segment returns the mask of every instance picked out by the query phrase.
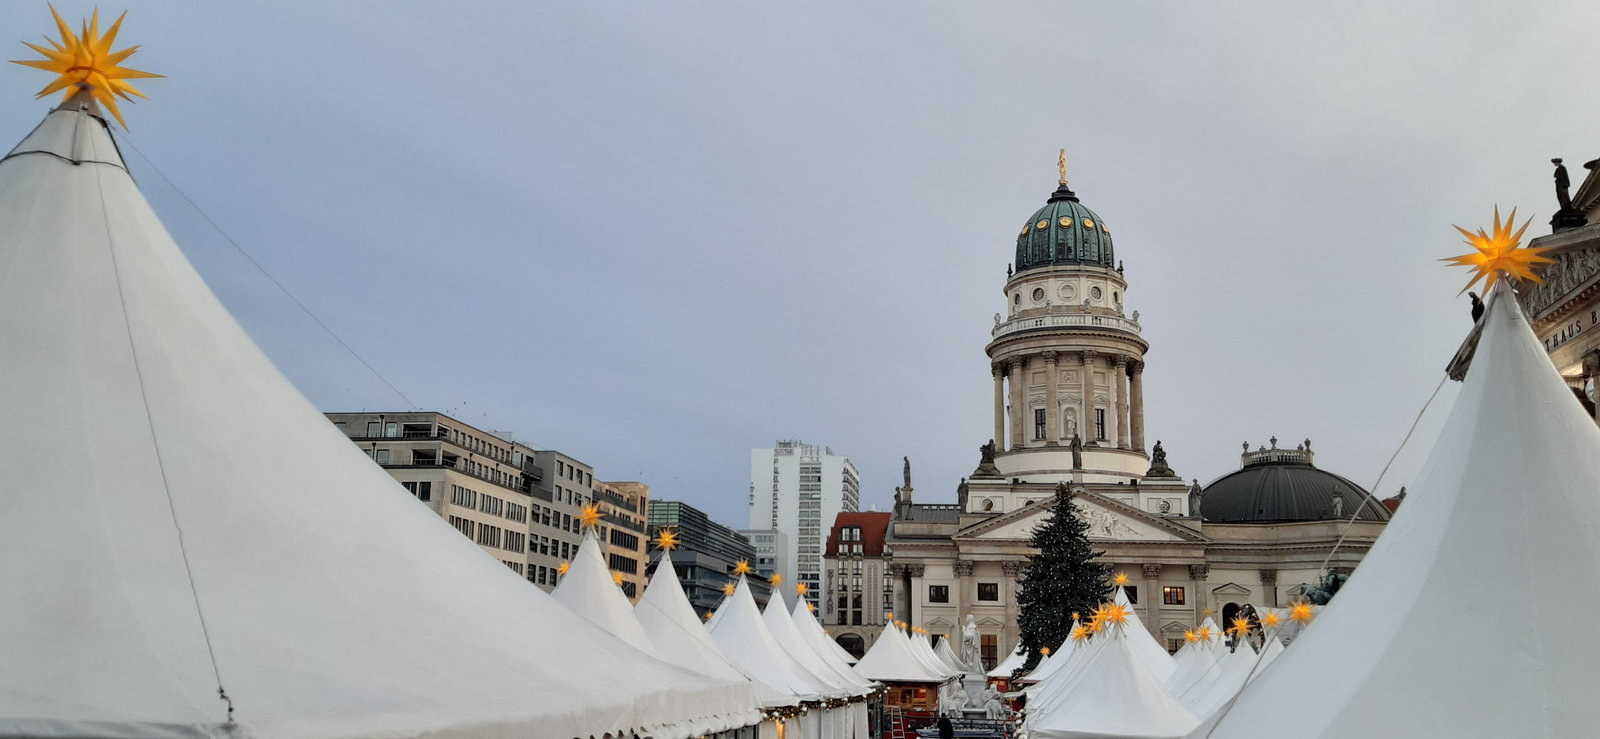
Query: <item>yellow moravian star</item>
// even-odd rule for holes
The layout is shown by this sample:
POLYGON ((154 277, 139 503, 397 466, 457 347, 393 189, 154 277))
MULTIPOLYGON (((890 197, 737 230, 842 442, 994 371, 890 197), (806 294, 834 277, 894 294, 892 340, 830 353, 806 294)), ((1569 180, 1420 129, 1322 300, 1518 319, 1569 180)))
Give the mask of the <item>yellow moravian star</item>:
POLYGON ((557 568, 558 574, 563 576, 567 574, 571 566, 570 561, 562 561, 557 568))
POLYGON ((1302 624, 1310 623, 1314 616, 1313 608, 1310 602, 1302 601, 1291 605, 1289 617, 1291 622, 1302 624))
POLYGON ((1113 579, 1114 584, 1118 586, 1125 586, 1129 584, 1129 577, 1124 573, 1118 572, 1113 579))
POLYGON ((1492 289, 1500 274, 1504 273, 1516 279, 1543 282, 1533 271, 1533 265, 1555 261, 1543 255, 1550 247, 1519 248, 1520 239, 1531 222, 1531 217, 1513 235, 1512 230, 1516 213, 1515 208, 1503 225, 1496 206, 1491 231, 1487 232, 1480 228, 1476 233, 1454 226, 1466 239, 1466 243, 1474 248, 1474 252, 1440 260, 1452 263, 1456 266, 1466 266, 1475 269, 1474 277, 1460 292, 1465 292, 1481 280, 1485 280, 1485 291, 1492 289))
POLYGON ((736 587, 737 587, 735 583, 726 583, 723 588, 723 591, 726 596, 732 596, 736 591, 736 587))
POLYGON ((808 592, 808 585, 804 582, 800 582, 795 585, 796 594, 800 596, 805 596, 808 592))
POLYGON ((664 528, 659 530, 654 543, 658 549, 670 551, 677 548, 679 541, 676 530, 664 528))
POLYGON ((56 73, 58 77, 36 95, 41 98, 58 91, 65 90, 64 103, 80 90, 88 90, 95 100, 107 108, 126 129, 127 125, 118 108, 116 98, 132 101, 132 96, 147 98, 125 80, 157 78, 161 75, 119 66, 139 49, 138 45, 114 52, 112 47, 126 13, 121 16, 101 35, 99 31, 97 8, 90 20, 82 25, 81 34, 75 34, 52 5, 51 10, 62 40, 46 39, 51 48, 24 42, 26 46, 44 56, 45 60, 19 60, 12 63, 56 73))
POLYGON ((779 586, 783 581, 781 573, 774 573, 769 580, 770 584, 773 586, 779 586))
POLYGON ((1282 619, 1275 611, 1268 610, 1260 619, 1263 629, 1271 628, 1275 628, 1281 625, 1282 619))
POLYGON ((601 514, 598 504, 594 503, 590 503, 582 507, 579 518, 582 530, 598 526, 601 520, 601 514))
POLYGON ((750 573, 752 570, 748 560, 740 560, 735 564, 734 575, 742 575, 750 573))
POLYGON ((1232 627, 1228 630, 1236 637, 1243 637, 1247 635, 1251 632, 1252 628, 1250 621, 1247 617, 1235 617, 1232 622, 1232 627))
POLYGON ((613 572, 612 579, 615 585, 622 586, 624 582, 624 577, 622 573, 618 572, 613 572))

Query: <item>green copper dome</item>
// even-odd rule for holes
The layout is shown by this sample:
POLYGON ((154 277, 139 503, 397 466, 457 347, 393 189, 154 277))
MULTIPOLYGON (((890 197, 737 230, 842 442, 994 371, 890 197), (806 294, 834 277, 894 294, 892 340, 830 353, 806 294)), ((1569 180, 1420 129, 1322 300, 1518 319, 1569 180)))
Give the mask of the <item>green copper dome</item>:
POLYGON ((1063 183, 1052 195, 1046 205, 1037 211, 1025 225, 1017 240, 1015 267, 1016 272, 1059 265, 1080 265, 1114 268, 1116 264, 1109 230, 1097 214, 1081 204, 1076 195, 1063 183))

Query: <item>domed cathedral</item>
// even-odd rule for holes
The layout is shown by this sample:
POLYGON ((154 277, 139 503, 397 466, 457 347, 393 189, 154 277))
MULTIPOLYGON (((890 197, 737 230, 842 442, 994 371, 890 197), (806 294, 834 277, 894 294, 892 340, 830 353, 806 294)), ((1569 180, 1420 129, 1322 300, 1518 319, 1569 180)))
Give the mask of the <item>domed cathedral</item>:
POLYGON ((1142 378, 1147 343, 1141 336, 1136 311, 1130 319, 1125 308, 1127 286, 1106 221, 1084 205, 1068 185, 1063 151, 1059 184, 1046 203, 1023 224, 1004 289, 1007 311, 1004 321, 998 314, 986 351, 990 359, 994 386, 994 463, 1001 476, 1050 483, 1076 475, 1090 481, 1128 481, 1145 475, 1149 466, 1144 437, 1142 378))
POLYGON ((1022 227, 1004 284, 1005 304, 985 347, 993 371, 994 427, 972 474, 957 484, 953 502, 915 502, 909 476, 898 490, 886 540, 894 614, 935 633, 956 633, 970 614, 979 626, 983 661, 994 665, 1018 640, 1016 580, 1032 551, 1030 534, 1048 513, 1058 485, 1067 484, 1090 527, 1089 536, 1114 571, 1128 575, 1140 620, 1174 650, 1207 613, 1285 605, 1306 586, 1323 584, 1325 574, 1351 571, 1388 520, 1388 509, 1351 481, 1314 467, 1308 441, 1295 450, 1262 447, 1241 457, 1241 467, 1204 488, 1195 480, 1186 483, 1171 466, 1160 440, 1147 445, 1143 401, 1144 360, 1150 348, 1140 333, 1139 313, 1126 309, 1128 282, 1113 245, 1112 227, 1068 186, 1063 151, 1058 186, 1022 227))

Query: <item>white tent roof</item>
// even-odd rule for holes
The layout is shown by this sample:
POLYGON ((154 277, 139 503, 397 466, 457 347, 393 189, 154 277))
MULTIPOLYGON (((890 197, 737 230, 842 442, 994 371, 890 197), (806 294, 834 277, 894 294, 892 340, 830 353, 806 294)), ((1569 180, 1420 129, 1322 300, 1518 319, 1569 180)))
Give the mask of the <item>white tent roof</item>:
MULTIPOLYGON (((1129 615, 1126 633, 1130 649, 1144 661, 1154 674, 1164 682, 1170 678, 1176 669, 1176 664, 1164 646, 1149 632, 1138 617, 1137 609, 1128 598, 1123 587, 1119 585, 1115 589, 1113 601, 1127 609, 1129 615)), ((1154 598, 1156 594, 1152 593, 1146 596, 1154 598)))
POLYGON ((835 695, 850 696, 861 696, 871 691, 870 684, 845 667, 843 672, 835 670, 803 637, 790 616, 784 599, 779 592, 774 592, 762 614, 763 620, 779 647, 810 674, 825 682, 833 691, 835 695))
POLYGON ((774 638, 755 603, 746 578, 740 575, 733 595, 726 597, 707 628, 719 650, 744 673, 788 695, 804 700, 814 700, 840 692, 824 680, 813 674, 787 654, 774 638))
POLYGON ((1472 365, 1432 452, 1401 507, 1350 580, 1262 678, 1249 684, 1217 727, 1214 737, 1280 736, 1286 724, 1305 737, 1404 736, 1587 736, 1600 724, 1600 708, 1592 685, 1600 650, 1584 615, 1600 610, 1600 590, 1582 585, 1600 578, 1600 431, 1554 368, 1503 281, 1492 293, 1472 365), (1462 593, 1481 593, 1489 582, 1508 611, 1505 619, 1486 620, 1479 609, 1462 608, 1462 593))
POLYGON ((573 556, 570 568, 551 595, 570 610, 592 622, 643 652, 652 656, 658 655, 622 591, 615 583, 593 530, 584 532, 578 552, 573 556))
MULTIPOLYGON (((661 659, 701 673, 728 680, 751 680, 721 653, 700 621, 681 586, 670 557, 664 554, 658 561, 657 568, 634 610, 639 622, 661 659)), ((764 706, 793 705, 797 700, 759 681, 752 681, 756 697, 764 706)))
POLYGON ((962 674, 959 670, 945 663, 934 654, 929 636, 916 631, 911 631, 904 636, 909 640, 914 656, 929 670, 947 677, 962 674))
POLYGON ((852 665, 858 660, 834 640, 807 607, 805 599, 799 599, 791 611, 797 626, 804 632, 813 632, 812 636, 817 637, 816 644, 826 646, 826 650, 832 654, 841 662, 846 665, 852 665))
POLYGON ((828 646, 838 647, 835 641, 829 638, 806 605, 806 601, 802 599, 795 606, 791 614, 792 621, 803 639, 834 672, 843 674, 850 680, 851 684, 871 690, 873 686, 867 679, 863 678, 833 652, 828 646))
MULTIPOLYGON (((1086 642, 1072 639, 1070 636, 1048 654, 1043 656, 1033 670, 1022 678, 1021 682, 1039 684, 1047 680, 1070 663, 1075 654, 1087 646, 1086 642)), ((1075 618, 1069 634, 1083 629, 1080 619, 1075 618)), ((1028 689, 1033 695, 1033 687, 1028 689)))
POLYGON ((1247 640, 1243 640, 1231 651, 1226 647, 1221 647, 1221 653, 1215 669, 1180 694, 1176 694, 1177 699, 1197 717, 1207 717, 1234 697, 1258 671, 1260 657, 1247 640))
POLYGON ((987 673, 987 677, 1004 678, 1009 678, 1012 672, 1026 663, 1026 653, 1022 651, 1022 643, 1019 639, 1013 650, 992 669, 987 673))
POLYGON ((658 730, 723 715, 732 727, 750 703, 745 690, 650 658, 555 603, 420 504, 331 425, 267 360, 202 282, 142 197, 101 120, 74 102, 55 111, 0 163, 0 423, 0 462, 8 471, 0 529, 0 627, 0 734, 221 734, 228 715, 217 686, 224 685, 243 731, 263 736, 519 735, 563 738, 611 732, 687 735, 691 729, 658 730))
POLYGON ((958 673, 964 674, 966 670, 959 657, 955 654, 950 646, 950 638, 942 635, 938 643, 934 648, 934 653, 941 663, 958 673))
POLYGON ((1284 653, 1285 649, 1282 641, 1274 633, 1270 633, 1267 637, 1264 647, 1261 651, 1259 663, 1250 679, 1253 680, 1258 678, 1264 673, 1265 669, 1284 653))
POLYGON ((913 655, 911 644, 895 625, 888 624, 875 642, 854 666, 855 671, 864 678, 885 682, 897 682, 943 683, 948 676, 927 667, 913 655))
POLYGON ((1094 644, 1083 649, 1068 683, 1035 701, 1031 699, 1027 724, 1030 737, 1041 739, 1113 739, 1121 737, 1138 737, 1144 739, 1181 737, 1196 725, 1196 719, 1166 691, 1160 679, 1136 653, 1124 631, 1136 628, 1131 622, 1124 627, 1112 627, 1093 638, 1094 644))
POLYGON ((1182 698, 1193 690, 1204 690, 1197 687, 1214 681, 1221 671, 1219 660, 1221 653, 1218 648, 1216 637, 1211 637, 1187 643, 1176 659, 1177 667, 1174 673, 1165 683, 1169 691, 1176 697, 1182 698))

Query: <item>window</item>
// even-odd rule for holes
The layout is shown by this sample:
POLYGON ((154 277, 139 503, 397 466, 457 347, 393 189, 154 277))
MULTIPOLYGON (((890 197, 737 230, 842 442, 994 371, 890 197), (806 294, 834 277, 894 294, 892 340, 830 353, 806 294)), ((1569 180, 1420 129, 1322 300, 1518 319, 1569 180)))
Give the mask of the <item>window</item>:
POLYGON ((384 427, 384 436, 390 438, 399 437, 399 427, 397 422, 387 422, 384 427))
POLYGON ((949 603, 949 587, 946 585, 929 585, 928 601, 932 603, 949 603))
POLYGON ((402 482, 402 486, 421 501, 429 501, 431 498, 431 482, 425 481, 419 482, 402 482))
POLYGON ((1040 440, 1046 439, 1046 410, 1042 408, 1034 409, 1034 440, 1040 440))
POLYGON ((1122 586, 1129 600, 1130 604, 1136 604, 1139 602, 1138 597, 1138 586, 1122 586))
POLYGON ((347 425, 346 422, 335 422, 334 424, 337 429, 342 433, 346 433, 347 429, 347 425))
POLYGON ((998 593, 998 583, 978 583, 978 593, 977 597, 979 601, 985 601, 994 602, 999 600, 998 593))
POLYGON ((1095 426, 1096 440, 1106 440, 1105 429, 1105 409, 1096 408, 1095 411, 1095 426))
POLYGON ((367 426, 366 437, 370 438, 377 437, 379 434, 380 423, 376 422, 368 422, 367 426))
POLYGON ((1167 586, 1163 588, 1163 605, 1185 605, 1185 593, 1183 587, 1167 586))
POLYGON ((449 520, 450 524, 463 534, 469 537, 472 537, 475 526, 474 522, 468 519, 450 515, 449 520))
POLYGON ((980 659, 985 670, 993 669, 997 663, 998 653, 997 636, 992 634, 982 634, 980 637, 980 659))

